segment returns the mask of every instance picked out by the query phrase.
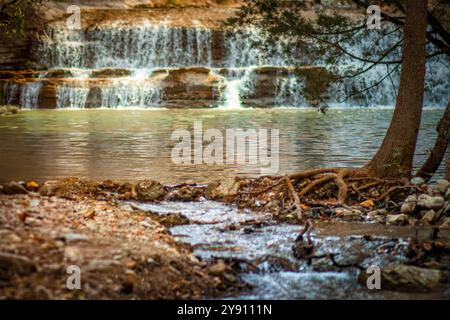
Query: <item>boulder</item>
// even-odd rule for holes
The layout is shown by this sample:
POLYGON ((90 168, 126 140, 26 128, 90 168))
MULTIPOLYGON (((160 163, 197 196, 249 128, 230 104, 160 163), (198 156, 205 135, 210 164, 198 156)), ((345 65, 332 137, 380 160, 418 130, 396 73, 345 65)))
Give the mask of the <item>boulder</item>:
POLYGON ((407 197, 401 207, 401 213, 407 214, 411 214, 415 211, 417 203, 417 198, 415 195, 411 195, 407 197))
POLYGON ((25 276, 30 274, 36 271, 37 269, 34 263, 26 257, 13 254, 5 253, 0 253, 0 279, 6 279, 6 280, 10 278, 14 275, 20 275, 25 276))
POLYGON ((418 197, 418 201, 417 204, 419 207, 428 209, 433 210, 438 210, 443 207, 444 203, 445 202, 443 197, 439 196, 437 196, 433 197, 425 194, 423 194, 418 197))
POLYGON ((185 186, 180 188, 173 191, 169 196, 169 200, 174 201, 197 201, 202 195, 202 191, 198 188, 196 188, 192 186, 185 186))
POLYGON ((409 216, 405 214, 396 214, 394 215, 388 215, 386 221, 388 224, 395 225, 405 225, 409 224, 409 216))
POLYGON ((162 200, 164 198, 165 194, 165 190, 163 185, 156 181, 150 180, 143 180, 145 181, 141 181, 137 184, 135 188, 136 196, 139 201, 151 202, 152 201, 162 200))
POLYGON ((433 185, 433 190, 437 193, 439 193, 443 195, 446 194, 447 190, 449 190, 450 184, 447 180, 442 179, 435 182, 437 183, 433 185))
POLYGON ((8 183, 3 185, 2 192, 2 193, 10 195, 17 194, 28 194, 29 192, 26 188, 25 183, 21 182, 12 181, 8 183))
POLYGON ((413 178, 412 178, 410 182, 412 185, 419 186, 425 183, 425 180, 423 178, 419 177, 415 177, 413 178))
POLYGON ((362 218, 362 213, 360 210, 352 209, 341 208, 337 208, 335 211, 337 217, 338 217, 344 220, 349 221, 361 220, 362 218))
POLYGON ((227 265, 221 260, 218 261, 218 262, 213 265, 209 268, 209 273, 211 273, 213 275, 219 276, 226 272, 228 269, 227 265))
MULTIPOLYGON (((12 106, 8 105, 10 106, 0 106, 0 115, 6 115, 17 114, 19 112, 19 108, 15 106, 12 106)), ((0 98, 1 96, 1 91, 0 93, 0 98)))
POLYGON ((369 221, 374 221, 378 223, 382 223, 385 221, 385 217, 387 214, 387 210, 385 209, 378 209, 376 210, 371 211, 367 214, 366 219, 369 221))
POLYGON ((426 212, 424 216, 421 218, 421 222, 425 224, 433 224, 437 217, 437 215, 435 211, 433 210, 429 210, 431 211, 426 212))
POLYGON ((61 187, 62 185, 63 184, 59 181, 55 180, 45 181, 44 183, 41 187, 39 191, 39 193, 43 196, 54 196, 61 187))
POLYGON ((387 210, 385 209, 375 209, 377 210, 370 211, 368 214, 368 216, 385 216, 387 214, 387 210))
POLYGON ((213 199, 223 199, 227 197, 236 195, 240 189, 241 183, 237 181, 233 178, 227 178, 222 180, 214 182, 209 184, 205 192, 206 197, 213 199))
POLYGON ((384 289, 399 291, 427 291, 432 290, 438 287, 444 279, 443 273, 439 270, 421 268, 407 265, 393 265, 381 269, 381 288, 384 289))
MULTIPOLYGON (((167 228, 171 228, 177 226, 190 224, 190 220, 186 217, 181 214, 177 213, 158 214, 153 212, 147 211, 146 213, 152 220, 156 221, 162 225, 167 228)), ((148 222, 144 222, 147 223, 148 225, 148 222)))
POLYGON ((450 214, 450 202, 446 202, 446 205, 445 203, 443 209, 443 213, 445 216, 449 216, 450 214))
POLYGON ((445 218, 440 226, 440 228, 450 229, 450 217, 446 217, 448 218, 445 218))

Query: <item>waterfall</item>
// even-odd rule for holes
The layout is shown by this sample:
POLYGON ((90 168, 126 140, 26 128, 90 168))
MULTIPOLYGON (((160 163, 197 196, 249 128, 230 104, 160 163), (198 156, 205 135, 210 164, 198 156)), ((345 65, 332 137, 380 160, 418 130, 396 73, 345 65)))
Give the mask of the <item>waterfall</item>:
POLYGON ((57 87, 57 108, 81 108, 81 109, 86 107, 86 102, 89 92, 89 88, 83 88, 73 87, 65 85, 61 85, 57 87))
MULTIPOLYGON (((190 27, 171 26, 169 20, 158 23, 147 22, 131 25, 118 21, 110 25, 96 26, 80 31, 52 27, 41 40, 40 54, 41 60, 50 70, 44 77, 52 77, 52 70, 59 69, 56 78, 70 78, 77 81, 69 84, 63 80, 56 79, 56 108, 88 108, 151 107, 164 106, 164 89, 150 79, 151 74, 171 69, 193 67, 207 67, 212 73, 224 75, 226 85, 219 94, 221 108, 238 108, 245 105, 302 107, 309 105, 303 94, 305 78, 290 72, 294 60, 296 64, 327 67, 326 56, 312 59, 293 46, 285 46, 286 40, 281 39, 265 48, 257 45, 266 41, 265 34, 254 28, 240 30, 214 31, 206 28, 197 21, 193 21, 190 27), (272 67, 285 71, 264 73, 266 68, 272 67), (218 46, 218 40, 223 41, 222 46, 218 46)), ((378 65, 360 77, 346 79, 342 84, 333 84, 325 95, 327 105, 337 107, 360 106, 394 106, 400 75, 399 69, 377 87, 359 94, 352 94, 371 86, 385 76, 387 70, 385 65, 378 65)), ((450 68, 447 57, 439 56, 428 61, 425 89, 425 106, 444 106, 450 98, 449 78, 450 68)), ((29 81, 24 84, 10 81, 4 84, 4 101, 9 104, 19 103, 23 108, 34 108, 38 106, 40 89, 42 85, 39 81, 29 81)), ((345 43, 345 49, 359 56, 374 50, 381 50, 396 42, 401 35, 395 32, 378 42, 379 33, 373 32, 355 37, 351 43, 345 43)), ((335 67, 342 73, 367 67, 363 62, 359 63, 344 57, 335 67)), ((390 58, 400 57, 400 49, 390 58)))
POLYGON ((7 82, 5 82, 4 85, 4 101, 5 105, 13 105, 16 103, 16 99, 19 91, 19 85, 15 83, 7 82))
POLYGON ((21 107, 26 108, 37 108, 38 106, 39 96, 42 85, 42 81, 37 81, 33 82, 29 82, 24 84, 22 84, 21 88, 20 99, 20 103, 21 107))
POLYGON ((221 107, 224 108, 229 109, 236 108, 240 108, 242 107, 241 103, 239 87, 240 87, 242 80, 240 79, 236 79, 238 80, 231 80, 227 82, 225 92, 224 90, 223 97, 223 103, 221 107))
POLYGON ((250 66, 249 68, 230 70, 230 74, 226 78, 226 84, 225 89, 221 97, 221 103, 220 107, 228 109, 237 109, 242 107, 241 97, 244 96, 254 89, 253 79, 254 81, 254 68, 250 66))
POLYGON ((304 81, 295 75, 289 74, 288 77, 281 77, 277 78, 276 88, 277 88, 275 100, 276 105, 282 106, 295 107, 303 107, 308 105, 303 95, 304 81))
POLYGON ((212 66, 212 32, 198 24, 191 28, 172 27, 164 22, 159 24, 146 23, 136 26, 118 26, 96 27, 83 32, 62 30, 53 30, 49 32, 51 38, 46 38, 41 49, 49 67, 56 68, 142 68, 149 69, 171 67, 196 66, 212 66))
POLYGON ((158 106, 161 99, 160 93, 158 88, 147 85, 145 85, 138 87, 130 85, 120 85, 101 89, 101 107, 104 108, 135 107, 153 107, 158 106))
POLYGON ((281 41, 277 43, 271 43, 271 45, 263 50, 260 45, 265 41, 263 34, 258 30, 254 28, 244 28, 246 29, 229 31, 226 34, 225 39, 226 57, 225 66, 231 68, 262 66, 266 65, 281 66, 286 66, 290 65, 289 60, 286 55, 281 41))
POLYGON ((108 108, 133 107, 151 107, 158 106, 161 98, 159 89, 146 83, 139 86, 124 82, 116 82, 111 86, 103 87, 99 87, 92 89, 80 87, 76 87, 64 85, 58 86, 57 91, 57 108, 78 108, 82 109, 87 107, 108 108), (92 93, 96 102, 94 106, 88 105, 88 98, 91 92, 92 93))

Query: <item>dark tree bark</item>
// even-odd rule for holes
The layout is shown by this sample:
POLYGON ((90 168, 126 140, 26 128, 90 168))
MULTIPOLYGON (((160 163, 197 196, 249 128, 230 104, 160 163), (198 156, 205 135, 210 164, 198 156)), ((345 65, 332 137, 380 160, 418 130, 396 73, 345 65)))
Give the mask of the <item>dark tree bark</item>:
POLYGON ((438 135, 434 146, 427 160, 420 169, 416 175, 423 178, 428 181, 434 174, 437 170, 443 159, 450 141, 450 101, 447 106, 443 116, 438 125, 437 128, 438 135))
POLYGON ((402 66, 401 76, 396 106, 391 123, 381 146, 375 156, 363 169, 367 174, 381 178, 392 178, 411 177, 413 160, 420 125, 423 103, 426 54, 427 0, 408 0, 406 4, 402 66))
POLYGON ((447 160, 446 165, 446 169, 445 178, 446 180, 450 181, 450 157, 448 157, 447 160))

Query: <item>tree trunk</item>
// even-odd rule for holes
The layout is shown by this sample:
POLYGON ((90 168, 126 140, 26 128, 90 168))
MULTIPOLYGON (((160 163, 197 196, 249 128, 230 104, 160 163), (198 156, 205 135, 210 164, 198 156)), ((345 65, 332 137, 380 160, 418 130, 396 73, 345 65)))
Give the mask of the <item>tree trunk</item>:
POLYGON ((434 174, 437 170, 443 159, 450 141, 450 101, 447 106, 443 116, 438 125, 437 128, 438 135, 434 146, 427 160, 420 169, 416 175, 423 178, 428 181, 434 174))
POLYGON ((426 53, 427 2, 426 0, 408 0, 406 4, 405 21, 403 40, 402 71, 396 105, 391 123, 381 146, 375 156, 363 169, 367 174, 381 178, 390 178, 411 177, 413 160, 421 118, 423 102, 426 53))
POLYGON ((450 181, 450 157, 448 157, 447 160, 446 164, 445 179, 449 181, 450 181))

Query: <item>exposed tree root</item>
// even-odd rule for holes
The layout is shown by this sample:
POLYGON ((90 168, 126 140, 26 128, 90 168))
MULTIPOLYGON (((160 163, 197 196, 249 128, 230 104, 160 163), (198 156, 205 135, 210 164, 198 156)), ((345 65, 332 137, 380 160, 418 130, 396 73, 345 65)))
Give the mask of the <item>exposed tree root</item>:
POLYGON ((376 182, 372 182, 359 187, 355 188, 355 191, 362 191, 366 189, 380 185, 383 182, 379 181, 374 181, 376 182))
POLYGON ((304 196, 311 190, 315 187, 331 180, 333 180, 337 178, 337 175, 333 173, 331 173, 313 181, 306 186, 299 194, 300 198, 304 196))
POLYGON ((350 174, 350 171, 346 170, 343 170, 337 174, 335 181, 338 187, 339 192, 338 193, 338 204, 344 204, 347 197, 348 189, 346 182, 345 183, 344 178, 350 174))
POLYGON ((310 170, 292 174, 286 177, 289 179, 297 179, 301 178, 304 179, 312 177, 314 179, 305 187, 298 193, 298 197, 301 198, 303 197, 316 187, 321 185, 332 180, 334 180, 339 190, 338 195, 338 204, 344 204, 347 196, 348 188, 344 178, 348 176, 356 170, 352 169, 317 169, 315 170, 310 170))
POLYGON ((319 169, 315 169, 303 171, 295 173, 288 175, 289 178, 294 179, 301 178, 305 178, 314 176, 318 174, 329 173, 338 173, 342 171, 342 170, 346 170, 348 169, 336 168, 321 168, 319 169))
POLYGON ((391 194, 396 191, 406 189, 415 189, 419 190, 419 188, 413 185, 409 185, 409 184, 407 185, 399 186, 395 186, 390 188, 384 193, 376 199, 376 201, 380 201, 385 199, 389 197, 390 195, 391 194))
POLYGON ((391 199, 391 194, 398 198, 402 197, 415 187, 400 180, 386 180, 368 176, 366 172, 360 169, 338 168, 322 168, 298 172, 283 176, 273 176, 254 179, 246 179, 238 193, 234 196, 232 201, 243 207, 269 211, 278 214, 295 214, 298 222, 305 223, 311 214, 304 214, 310 207, 330 207, 348 205, 374 206, 381 207, 386 207, 391 199))
POLYGON ((301 220, 302 220, 302 212, 301 205, 300 201, 299 196, 295 190, 291 182, 289 177, 286 176, 285 179, 288 189, 292 198, 295 202, 297 214, 298 219, 301 220))

